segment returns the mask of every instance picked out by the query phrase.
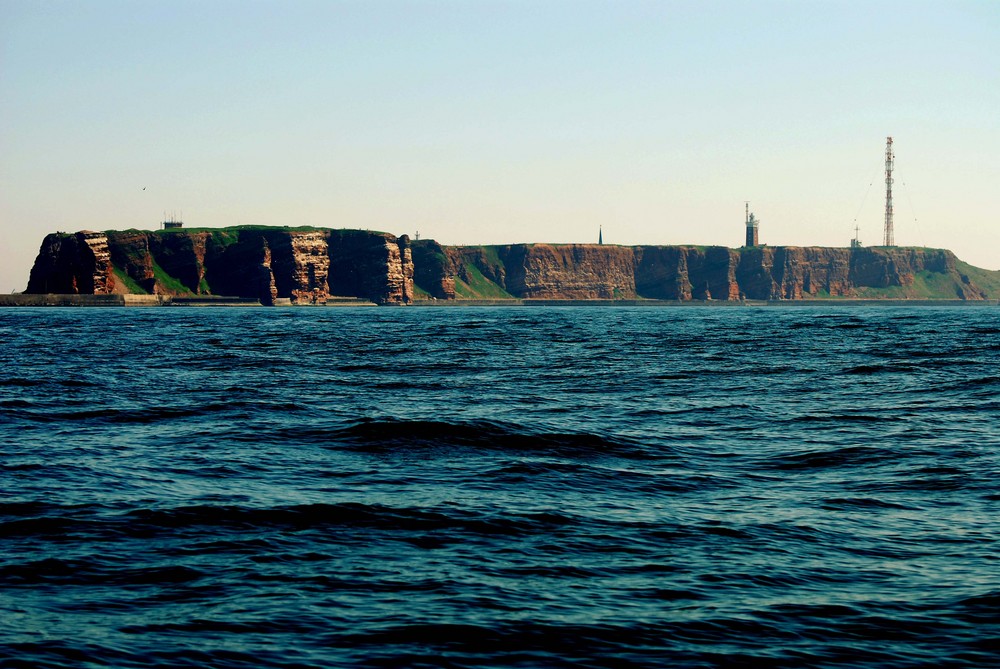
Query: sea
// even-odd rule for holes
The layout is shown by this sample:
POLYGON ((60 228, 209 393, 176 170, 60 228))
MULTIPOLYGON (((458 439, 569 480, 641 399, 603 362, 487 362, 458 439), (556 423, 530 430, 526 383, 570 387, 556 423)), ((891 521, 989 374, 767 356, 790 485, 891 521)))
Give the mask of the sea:
POLYGON ((0 308, 0 668, 650 667, 746 667, 979 668, 1000 666, 1000 308, 883 306, 308 308, 0 308))

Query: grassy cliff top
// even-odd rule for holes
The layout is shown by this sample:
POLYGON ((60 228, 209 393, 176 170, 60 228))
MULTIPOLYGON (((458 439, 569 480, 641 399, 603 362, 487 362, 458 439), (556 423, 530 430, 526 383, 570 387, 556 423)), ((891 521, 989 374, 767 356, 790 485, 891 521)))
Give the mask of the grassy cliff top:
MULTIPOLYGON (((319 232, 336 230, 341 231, 350 231, 369 232, 375 234, 389 234, 382 231, 372 230, 358 230, 351 228, 337 228, 313 226, 287 226, 265 225, 239 225, 235 226, 213 227, 190 227, 167 229, 143 230, 136 231, 149 232, 156 234, 170 234, 201 233, 251 231, 273 231, 296 232, 319 232)), ((111 230, 105 232, 110 233, 119 231, 111 230)))

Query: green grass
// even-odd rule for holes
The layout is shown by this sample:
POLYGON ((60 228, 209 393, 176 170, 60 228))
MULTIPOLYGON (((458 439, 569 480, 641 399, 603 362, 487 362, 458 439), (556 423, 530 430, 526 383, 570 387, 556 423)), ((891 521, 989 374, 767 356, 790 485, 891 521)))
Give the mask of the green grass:
POLYGON ((487 279, 474 264, 464 264, 470 279, 469 284, 456 277, 455 284, 456 296, 465 299, 513 299, 513 295, 507 292, 497 284, 487 279))
POLYGON ((883 288, 865 287, 858 287, 857 292, 859 297, 866 298, 895 299, 960 299, 960 297, 954 277, 948 274, 923 270, 915 274, 913 283, 907 286, 892 286, 883 288))
POLYGON ((413 285, 414 299, 418 299, 423 300, 431 299, 432 295, 427 291, 415 283, 413 285))
POLYGON ((374 230, 364 230, 349 228, 332 228, 307 225, 299 226, 255 225, 242 225, 219 227, 185 227, 177 229, 163 229, 145 230, 131 229, 124 231, 110 230, 105 232, 106 234, 118 232, 150 232, 160 235, 166 235, 192 233, 211 233, 249 231, 279 231, 302 232, 324 232, 328 231, 355 232, 366 232, 378 235, 388 234, 382 231, 374 230))
POLYGON ((141 286, 125 273, 125 271, 117 267, 113 267, 113 271, 117 282, 125 286, 130 294, 149 294, 141 286))
POLYGON ((491 263, 503 267, 504 263, 500 259, 497 246, 484 246, 481 247, 484 257, 491 263))
POLYGON ((913 287, 921 290, 923 294, 927 295, 933 299, 955 299, 960 297, 959 287, 955 277, 949 274, 940 273, 925 271, 921 271, 916 273, 913 287))
POLYGON ((155 280, 158 285, 163 289, 175 295, 193 295, 191 290, 176 278, 170 275, 150 256, 155 280))
POLYGON ((857 297, 875 299, 904 299, 910 296, 905 293, 903 287, 897 286, 891 286, 886 288, 866 287, 859 287, 856 289, 857 297))
POLYGON ((211 233, 222 231, 241 231, 245 230, 264 231, 322 231, 330 229, 313 226, 282 226, 260 225, 236 225, 238 226, 214 227, 188 227, 169 229, 158 229, 150 231, 159 234, 165 235, 191 233, 191 232, 200 233, 206 232, 211 233))
POLYGON ((970 281, 986 292, 988 297, 992 299, 1000 299, 1000 271, 987 270, 970 265, 962 261, 958 260, 956 263, 956 267, 959 272, 969 277, 970 281))
POLYGON ((238 231, 223 229, 218 229, 216 230, 206 230, 209 234, 212 241, 223 247, 226 247, 239 241, 238 231))
POLYGON ((475 299, 479 297, 471 288, 470 286, 460 279, 456 277, 455 280, 455 294, 457 299, 475 299))

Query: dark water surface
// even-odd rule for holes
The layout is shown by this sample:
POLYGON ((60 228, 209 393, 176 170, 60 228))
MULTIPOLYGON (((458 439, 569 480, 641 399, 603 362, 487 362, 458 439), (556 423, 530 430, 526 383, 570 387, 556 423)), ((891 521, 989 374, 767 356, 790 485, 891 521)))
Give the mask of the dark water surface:
POLYGON ((1000 316, 997 308, 795 307, 788 308, 134 309, 0 309, 0 667, 662 667, 987 667, 1000 665, 1000 316))

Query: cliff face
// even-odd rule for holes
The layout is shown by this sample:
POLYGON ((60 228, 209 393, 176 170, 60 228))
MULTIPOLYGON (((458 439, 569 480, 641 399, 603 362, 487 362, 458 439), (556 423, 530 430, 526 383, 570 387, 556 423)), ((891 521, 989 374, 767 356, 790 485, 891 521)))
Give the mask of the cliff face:
POLYGON ((456 297, 455 284, 460 265, 455 262, 453 254, 432 239, 425 242, 417 242, 412 245, 411 252, 414 269, 414 282, 425 290, 429 296, 439 299, 452 299, 456 297))
POLYGON ((281 297, 299 304, 322 304, 332 295, 362 298, 381 303, 406 303, 413 299, 413 265, 408 238, 363 231, 323 230, 291 230, 280 228, 225 228, 212 230, 150 232, 133 230, 102 233, 52 234, 45 237, 31 274, 27 293, 57 293, 90 294, 129 293, 220 295, 260 299, 263 304, 272 304, 281 297))
POLYGON ((882 292, 889 296, 920 297, 930 293, 935 297, 970 300, 985 299, 985 293, 957 270, 955 256, 948 250, 898 247, 841 248, 759 247, 745 250, 741 257, 738 272, 743 293, 750 299, 801 299, 819 296, 844 297, 862 297, 882 292))
POLYGON ((474 298, 721 300, 790 300, 833 297, 944 298, 974 300, 999 297, 1000 274, 966 266, 947 250, 898 247, 835 248, 761 246, 737 249, 721 247, 518 244, 501 246, 446 247, 428 239, 411 243, 408 237, 356 230, 265 228, 225 228, 193 230, 56 233, 45 237, 30 276, 27 293, 217 295, 257 299, 268 306, 283 298, 297 304, 321 304, 336 296, 363 298, 382 304, 406 304, 415 298, 415 282, 423 294, 439 299, 474 298))
POLYGON ((397 238, 391 235, 352 230, 330 231, 329 256, 329 287, 332 294, 342 296, 363 296, 379 303, 403 304, 412 301, 414 268, 408 237, 404 236, 397 238))
POLYGON ((27 293, 104 294, 111 293, 114 286, 113 268, 107 237, 102 232, 82 231, 75 234, 54 233, 46 236, 31 272, 27 293))
POLYGON ((483 292, 483 281, 510 296, 520 298, 575 299, 627 299, 642 298, 672 300, 790 300, 833 297, 871 297, 984 299, 989 293, 958 269, 955 256, 947 250, 896 247, 884 248, 755 247, 741 248, 676 246, 522 245, 486 247, 443 247, 434 242, 415 243, 415 269, 418 285, 436 298, 450 299, 454 296, 497 297, 483 292))
POLYGON ((571 299, 624 299, 636 297, 635 274, 635 258, 631 249, 624 247, 581 245, 559 245, 537 244, 505 247, 499 255, 505 267, 505 289, 512 294, 528 298, 571 299))
POLYGON ((435 242, 417 242, 415 246, 415 268, 418 285, 435 297, 449 299, 461 291, 471 297, 513 297, 531 299, 627 299, 645 298, 673 300, 709 299, 739 299, 740 295, 735 274, 739 261, 739 252, 721 247, 629 247, 594 245, 559 245, 541 244, 486 247, 442 247, 435 242), (483 281, 496 286, 496 291, 482 292, 483 281))

